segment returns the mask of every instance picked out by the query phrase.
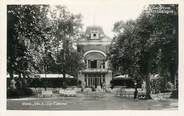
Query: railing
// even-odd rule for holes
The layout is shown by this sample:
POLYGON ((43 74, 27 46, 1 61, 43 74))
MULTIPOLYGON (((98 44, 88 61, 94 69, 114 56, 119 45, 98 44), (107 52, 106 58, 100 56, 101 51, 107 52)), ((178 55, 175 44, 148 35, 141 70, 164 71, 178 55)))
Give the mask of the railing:
POLYGON ((104 72, 105 73, 109 71, 108 69, 101 69, 93 68, 90 68, 86 69, 82 71, 83 73, 88 72, 92 72, 90 73, 95 72, 104 72))

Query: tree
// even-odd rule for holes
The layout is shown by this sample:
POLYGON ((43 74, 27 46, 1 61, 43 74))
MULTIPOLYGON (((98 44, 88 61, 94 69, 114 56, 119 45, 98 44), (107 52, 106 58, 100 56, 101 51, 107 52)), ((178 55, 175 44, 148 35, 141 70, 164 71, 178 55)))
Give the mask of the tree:
POLYGON ((76 40, 80 37, 81 27, 82 27, 81 22, 81 15, 75 15, 70 12, 65 6, 56 6, 52 8, 54 9, 50 11, 50 17, 51 15, 50 20, 51 24, 50 28, 50 32, 53 37, 52 45, 52 55, 55 60, 55 64, 58 68, 58 73, 62 73, 63 75, 64 80, 66 75, 66 74, 70 74, 74 76, 77 76, 78 71, 82 68, 83 68, 83 64, 81 56, 83 56, 75 50, 73 46, 76 40))
POLYGON ((152 10, 149 10, 151 15, 152 15, 152 23, 154 27, 154 36, 157 44, 159 45, 160 51, 161 52, 159 65, 160 69, 160 74, 164 76, 168 76, 169 78, 167 79, 173 83, 174 83, 175 77, 177 73, 178 69, 178 5, 174 5, 154 5, 150 6, 150 9, 152 10), (165 8, 167 9, 165 13, 153 13, 155 7, 161 8, 159 9, 165 8), (167 74, 168 72, 169 74, 169 75, 167 74))
POLYGON ((169 77, 173 78, 172 75, 176 75, 177 71, 178 50, 177 47, 178 32, 177 9, 177 5, 160 5, 162 6, 155 5, 151 5, 147 8, 149 12, 146 10, 139 16, 137 20, 133 21, 129 21, 125 23, 122 21, 115 23, 114 27, 114 31, 116 35, 110 49, 110 59, 113 67, 116 71, 117 68, 120 69, 121 73, 125 73, 136 79, 139 77, 146 81, 146 98, 150 99, 150 74, 158 73, 166 78, 164 74, 170 72, 171 76, 169 77), (171 10, 174 12, 167 14, 161 14, 154 11, 155 7, 167 7, 171 10), (175 66, 171 68, 171 64, 175 66))
POLYGON ((48 6, 46 5, 8 5, 7 8, 7 58, 7 64, 8 70, 7 70, 10 75, 11 78, 13 78, 13 74, 17 74, 17 72, 21 78, 21 74, 23 74, 23 76, 31 70, 27 68, 36 68, 35 64, 33 59, 34 57, 33 51, 35 51, 42 41, 44 32, 43 34, 42 29, 44 28, 39 24, 42 23, 43 18, 42 16, 46 14, 48 6))
POLYGON ((22 75, 25 77, 25 75, 39 73, 45 73, 45 78, 47 73, 62 73, 64 78, 67 73, 69 74, 76 75, 78 70, 80 70, 82 65, 81 56, 73 47, 73 42, 78 38, 80 34, 79 34, 81 26, 81 22, 80 15, 75 15, 69 12, 65 7, 61 6, 56 6, 53 11, 51 6, 45 5, 10 5, 7 12, 8 16, 7 34, 8 38, 7 37, 8 60, 7 64, 8 68, 8 72, 13 79, 13 74, 17 74, 22 75))

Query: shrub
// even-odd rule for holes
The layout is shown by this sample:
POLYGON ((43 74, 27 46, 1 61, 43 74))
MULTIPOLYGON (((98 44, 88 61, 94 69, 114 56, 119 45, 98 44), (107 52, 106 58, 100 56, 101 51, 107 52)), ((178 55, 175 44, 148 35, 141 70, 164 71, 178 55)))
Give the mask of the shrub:
MULTIPOLYGON (((41 88, 46 88, 44 87, 51 88, 58 88, 62 87, 66 86, 64 87, 71 86, 78 86, 80 84, 80 80, 79 82, 76 78, 66 78, 65 81, 65 85, 63 85, 63 79, 61 78, 27 78, 27 83, 26 87, 41 88)), ((10 86, 9 82, 10 84, 10 79, 7 79, 7 86, 8 84, 7 88, 8 87, 10 86)))
POLYGON ((65 86, 76 86, 80 83, 79 82, 76 78, 66 78, 65 81, 65 85, 63 85, 63 79, 61 78, 44 78, 38 79, 37 78, 33 79, 33 80, 29 85, 29 87, 36 87, 34 88, 38 87, 42 87, 40 88, 46 87, 53 88, 57 88, 65 86))
MULTIPOLYGON (((132 79, 124 79, 119 78, 111 80, 110 84, 111 82, 111 85, 112 89, 114 86, 126 86, 126 88, 134 88, 134 80, 132 79)), ((141 81, 138 81, 138 86, 137 84, 138 88, 141 88, 141 81)))
POLYGON ((157 79, 151 80, 151 88, 153 93, 157 93, 162 92, 162 93, 166 92, 170 92, 174 89, 174 85, 170 82, 167 82, 165 78, 159 78, 157 79))
POLYGON ((27 88, 23 88, 21 89, 8 89, 7 92, 7 98, 17 98, 24 97, 28 97, 33 95, 33 91, 31 89, 27 88))
POLYGON ((172 90, 172 93, 170 97, 171 98, 178 98, 178 90, 174 90, 173 92, 172 90))

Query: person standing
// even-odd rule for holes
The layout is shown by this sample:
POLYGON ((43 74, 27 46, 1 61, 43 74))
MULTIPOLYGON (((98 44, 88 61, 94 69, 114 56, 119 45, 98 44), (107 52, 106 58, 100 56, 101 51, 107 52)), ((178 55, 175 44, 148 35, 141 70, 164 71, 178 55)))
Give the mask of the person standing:
POLYGON ((134 99, 136 99, 138 94, 137 86, 137 82, 134 83, 135 88, 134 95, 134 99))

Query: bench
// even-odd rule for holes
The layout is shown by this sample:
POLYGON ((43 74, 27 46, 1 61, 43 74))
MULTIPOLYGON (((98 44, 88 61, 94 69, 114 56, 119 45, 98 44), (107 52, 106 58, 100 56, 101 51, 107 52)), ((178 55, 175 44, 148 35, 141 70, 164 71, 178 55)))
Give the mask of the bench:
POLYGON ((59 89, 59 94, 62 96, 68 97, 72 97, 76 96, 76 91, 74 90, 65 90, 61 89, 60 91, 59 89))
POLYGON ((41 91, 41 96, 44 97, 52 97, 53 93, 52 90, 47 90, 45 91, 41 91))
MULTIPOLYGON (((117 96, 130 97, 128 98, 134 97, 134 95, 135 89, 130 88, 132 89, 123 88, 119 88, 117 89, 116 90, 115 95, 117 96)), ((145 97, 145 92, 140 90, 139 88, 138 90, 138 98, 142 98, 141 99, 145 97)))

